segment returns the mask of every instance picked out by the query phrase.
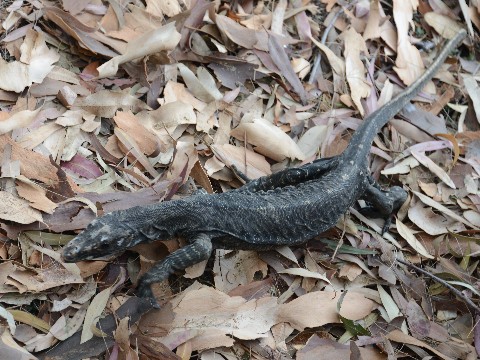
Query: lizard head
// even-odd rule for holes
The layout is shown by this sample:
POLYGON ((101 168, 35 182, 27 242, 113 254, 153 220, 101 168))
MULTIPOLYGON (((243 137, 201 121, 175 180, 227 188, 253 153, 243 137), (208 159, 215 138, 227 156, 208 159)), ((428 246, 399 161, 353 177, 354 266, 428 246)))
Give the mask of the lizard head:
POLYGON ((136 244, 139 233, 131 228, 122 224, 114 213, 110 213, 100 218, 93 220, 85 229, 85 230, 69 242, 63 249, 63 258, 65 262, 74 262, 82 260, 90 260, 95 258, 114 254, 126 249, 136 244))

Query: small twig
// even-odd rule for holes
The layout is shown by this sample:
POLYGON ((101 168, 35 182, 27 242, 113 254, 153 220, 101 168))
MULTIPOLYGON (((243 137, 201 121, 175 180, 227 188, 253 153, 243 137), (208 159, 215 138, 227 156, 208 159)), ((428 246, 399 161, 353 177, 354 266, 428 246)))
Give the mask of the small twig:
MULTIPOLYGON (((335 23, 339 17, 341 15, 345 12, 345 8, 341 7, 339 11, 336 13, 327 26, 322 36, 321 41, 322 44, 325 45, 328 35, 335 23)), ((318 52, 317 56, 316 56, 308 82, 309 84, 313 84, 315 80, 320 64, 322 57, 321 52, 318 52)), ((346 7, 350 8, 358 2, 356 1, 353 2, 346 7)))
POLYGON ((429 277, 433 280, 448 288, 450 290, 456 295, 466 302, 469 308, 476 314, 480 314, 480 308, 467 297, 460 291, 450 284, 444 280, 429 272, 411 263, 398 259, 396 261, 409 267, 420 273, 421 273, 429 277))

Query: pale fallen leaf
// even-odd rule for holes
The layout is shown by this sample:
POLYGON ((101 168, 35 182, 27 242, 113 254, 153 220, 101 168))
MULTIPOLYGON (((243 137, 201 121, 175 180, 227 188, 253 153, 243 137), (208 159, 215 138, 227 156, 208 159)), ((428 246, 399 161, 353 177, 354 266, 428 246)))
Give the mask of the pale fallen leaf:
POLYGON ((476 226, 471 223, 448 208, 442 205, 436 201, 421 193, 416 191, 412 191, 424 204, 432 207, 436 209, 446 215, 456 220, 461 222, 470 227, 476 229, 476 226))
POLYGON ((302 160, 306 157, 295 142, 279 128, 263 118, 256 118, 249 122, 244 122, 231 131, 231 135, 241 140, 256 146, 255 150, 260 153, 277 161, 281 161, 287 157, 289 158, 302 160))
POLYGON ((345 62, 340 58, 334 54, 332 50, 329 49, 329 48, 312 37, 309 39, 318 47, 319 47, 326 56, 328 60, 330 65, 336 74, 340 76, 342 79, 345 75, 345 62))
POLYGON ((261 274, 262 279, 267 273, 267 264, 259 258, 258 252, 252 251, 239 251, 229 254, 224 250, 216 250, 216 259, 213 270, 215 275, 214 279, 215 283, 215 288, 226 293, 240 285, 244 285, 253 281, 254 277, 257 273, 261 274))
POLYGON ((226 144, 222 145, 211 145, 211 148, 215 156, 223 163, 229 167, 233 165, 249 178, 254 179, 271 174, 270 164, 268 162, 265 157, 248 149, 231 145, 232 144, 226 144))
POLYGON ((85 304, 76 311, 72 317, 67 317, 63 316, 57 320, 57 321, 50 329, 50 333, 54 335, 59 341, 65 340, 77 332, 80 328, 85 318, 87 311, 87 304, 85 304))
POLYGON ((429 12, 424 14, 424 18, 427 23, 435 29, 435 31, 445 38, 450 39, 454 37, 460 30, 465 29, 462 25, 451 18, 442 14, 434 12, 429 12))
POLYGON ((392 341, 398 342, 400 343, 409 344, 421 347, 431 351, 441 358, 445 360, 453 360, 453 359, 443 354, 435 349, 424 342, 404 333, 399 330, 394 330, 387 334, 386 338, 392 341))
POLYGON ((434 213, 431 208, 423 206, 423 203, 418 202, 414 205, 409 207, 408 212, 408 216, 411 221, 421 229, 430 235, 438 235, 448 233, 449 231, 453 232, 462 231, 464 225, 459 226, 459 222, 453 219, 444 217, 443 215, 434 213))
POLYGON ((196 75, 187 67, 183 63, 178 63, 177 65, 181 75, 187 87, 193 95, 202 101, 209 102, 222 99, 223 95, 219 91, 216 86, 215 81, 205 68, 199 67, 196 75))
POLYGON ((411 151, 411 153, 419 163, 426 167, 448 186, 454 189, 456 189, 456 187, 454 183, 447 173, 440 167, 436 164, 428 157, 424 154, 425 153, 415 151, 411 151))
POLYGON ((419 165, 419 163, 414 157, 410 156, 402 160, 395 165, 389 168, 387 168, 381 171, 382 176, 383 175, 405 174, 406 174, 410 172, 410 170, 419 165))
POLYGON ((390 322, 395 318, 401 315, 400 309, 399 309, 397 305, 393 299, 385 290, 382 286, 378 285, 377 284, 377 288, 379 295, 388 317, 385 321, 390 322))
MULTIPOLYGON (((29 126, 35 119, 40 112, 41 108, 37 108, 39 109, 33 111, 27 110, 20 111, 15 113, 11 115, 7 113, 0 113, 1 117, 0 118, 0 134, 6 133, 16 129, 29 126)), ((0 71, 1 74, 1 68, 0 71)))
POLYGON ((94 297, 87 310, 85 316, 80 342, 81 344, 87 341, 93 337, 93 333, 92 328, 96 328, 96 323, 100 320, 100 316, 104 310, 107 304, 109 298, 111 294, 111 287, 108 287, 99 293, 94 297))
POLYGON ((351 98, 361 115, 363 116, 365 112, 361 103, 361 99, 370 96, 371 87, 367 82, 365 78, 365 72, 364 65, 360 57, 362 52, 368 55, 368 50, 365 42, 361 35, 355 31, 356 30, 352 27, 343 33, 344 37, 345 47, 344 53, 345 59, 345 65, 346 77, 349 84, 351 98))
POLYGON ((7 323, 11 333, 14 334, 16 329, 15 321, 14 317, 11 312, 7 311, 3 306, 0 306, 0 317, 4 319, 7 323))
POLYGON ((325 274, 322 274, 315 272, 302 268, 290 268, 277 272, 283 274, 287 274, 304 277, 313 278, 317 279, 322 280, 330 284, 330 279, 329 281, 325 274))
POLYGON ((396 221, 396 225, 398 233, 402 236, 417 253, 422 256, 431 259, 435 258, 434 257, 428 253, 428 252, 425 248, 416 238, 412 231, 397 218, 396 221))
POLYGON ((393 12, 398 34, 397 45, 397 56, 394 69, 402 81, 407 85, 411 84, 420 77, 424 70, 424 65, 418 49, 409 42, 409 26, 414 23, 412 22, 414 6, 413 2, 409 1, 395 1, 395 5, 393 8, 393 12))
POLYGON ((73 106, 80 108, 98 116, 109 118, 113 117, 118 109, 129 110, 135 112, 148 109, 150 108, 145 103, 129 93, 130 89, 126 88, 125 90, 119 91, 101 90, 93 94, 86 97, 78 97, 73 106))
POLYGON ((340 311, 338 311, 339 302, 342 294, 341 292, 327 291, 316 291, 301 296, 287 303, 280 305, 277 317, 277 321, 286 321, 297 330, 302 331, 307 327, 316 327, 331 323, 340 323, 339 315, 351 320, 359 320, 370 314, 377 305, 371 300, 366 298, 363 294, 353 291, 348 291, 341 301, 340 311))
POLYGON ((98 73, 100 78, 112 76, 116 74, 118 70, 118 66, 129 61, 143 57, 152 54, 158 53, 164 51, 170 51, 174 49, 179 42, 181 37, 175 27, 175 22, 170 22, 169 24, 146 33, 141 36, 130 41, 124 54, 116 56, 101 66, 97 68, 98 73))
POLYGON ((478 85, 478 81, 472 76, 466 75, 462 76, 465 87, 465 88, 472 101, 473 107, 475 111, 476 117, 478 122, 480 123, 480 86, 478 85))
POLYGON ((28 201, 17 197, 8 192, 4 191, 0 191, 0 219, 12 221, 22 224, 29 224, 38 221, 42 222, 43 221, 41 213, 37 210, 31 207, 28 201))
POLYGON ((328 126, 326 125, 318 125, 310 128, 304 133, 302 137, 298 140, 297 145, 304 154, 306 159, 310 158, 319 152, 326 138, 328 126))
POLYGON ((53 68, 53 63, 57 62, 60 57, 56 51, 48 49, 45 42, 45 35, 31 29, 27 31, 27 35, 20 48, 22 54, 19 61, 15 61, 8 63, 0 57, 0 88, 9 91, 20 92, 34 83, 41 83, 53 68))
POLYGON ((10 332, 6 330, 2 332, 0 344, 0 353, 5 354, 9 354, 9 359, 35 360, 37 360, 37 357, 30 354, 27 349, 24 348, 17 344, 10 333, 10 332))

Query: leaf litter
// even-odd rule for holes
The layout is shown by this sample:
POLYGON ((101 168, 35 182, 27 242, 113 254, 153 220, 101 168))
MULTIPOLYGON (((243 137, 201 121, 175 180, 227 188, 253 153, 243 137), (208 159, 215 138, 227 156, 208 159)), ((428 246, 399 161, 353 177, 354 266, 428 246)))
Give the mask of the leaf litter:
POLYGON ((478 258, 480 148, 478 55, 479 7, 476 1, 393 2, 324 0, 238 1, 161 1, 42 0, 36 1, 3 1, 0 5, 0 176, 0 258, 1 351, 5 359, 137 358, 146 359, 280 358, 285 359, 436 357, 444 359, 474 359, 480 354, 478 258), (341 152, 361 120, 415 80, 434 59, 443 39, 449 39, 462 27, 471 35, 418 97, 388 124, 373 143, 370 168, 382 185, 400 185, 411 193, 388 234, 379 236, 382 224, 353 208, 335 227, 303 246, 264 252, 217 250, 212 259, 153 287, 163 306, 141 317, 149 308, 131 294, 138 278, 155 262, 184 244, 182 239, 143 245, 119 255, 75 264, 61 262, 61 247, 97 216, 117 210, 191 195, 199 186, 213 193, 242 186, 232 170, 233 166, 253 179, 341 152), (418 271, 395 262, 395 258, 417 264, 418 271))

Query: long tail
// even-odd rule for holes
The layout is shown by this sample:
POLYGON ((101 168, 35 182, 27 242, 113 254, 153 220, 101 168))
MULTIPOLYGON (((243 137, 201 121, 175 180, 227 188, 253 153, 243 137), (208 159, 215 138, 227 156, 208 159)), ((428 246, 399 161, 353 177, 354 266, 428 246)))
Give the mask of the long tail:
POLYGON ((467 35, 466 31, 462 29, 451 39, 445 45, 440 52, 437 57, 419 78, 402 92, 397 95, 386 104, 368 116, 354 134, 347 148, 342 155, 346 159, 365 157, 369 154, 370 148, 374 138, 380 129, 409 102, 414 98, 439 69, 450 52, 457 47, 460 43, 467 35))

